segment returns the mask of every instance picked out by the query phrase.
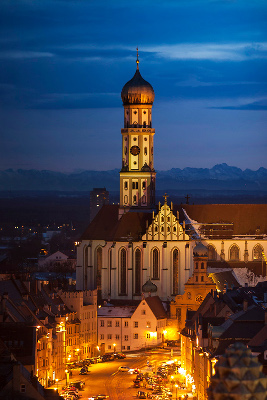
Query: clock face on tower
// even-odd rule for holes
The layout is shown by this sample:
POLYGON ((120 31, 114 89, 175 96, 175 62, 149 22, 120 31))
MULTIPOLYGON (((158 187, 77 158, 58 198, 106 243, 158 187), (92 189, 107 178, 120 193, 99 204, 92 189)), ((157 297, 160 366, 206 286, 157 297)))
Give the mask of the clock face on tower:
POLYGON ((131 154, 136 156, 137 155, 140 153, 140 148, 138 146, 134 145, 135 146, 132 146, 130 150, 131 154))

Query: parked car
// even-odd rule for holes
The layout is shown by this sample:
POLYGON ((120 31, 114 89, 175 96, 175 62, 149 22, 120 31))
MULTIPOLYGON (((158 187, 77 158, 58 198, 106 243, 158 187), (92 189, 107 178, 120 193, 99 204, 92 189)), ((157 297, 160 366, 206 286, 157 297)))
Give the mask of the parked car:
POLYGON ((140 388, 141 385, 139 380, 134 380, 134 382, 133 386, 136 388, 140 388))
POLYGON ((128 372, 130 368, 126 366, 120 366, 118 369, 118 371, 124 372, 128 372))
POLYGON ((122 359, 126 358, 125 354, 121 353, 115 353, 114 355, 114 359, 122 359))
POLYGON ((74 387, 79 390, 82 390, 85 384, 85 381, 79 380, 71 382, 70 381, 70 386, 73 387, 74 387))
POLYGON ((138 391, 137 396, 137 398, 144 399, 148 398, 147 397, 146 393, 142 391, 138 391))
POLYGON ((102 360, 103 362, 106 361, 110 361, 114 360, 114 358, 113 354, 105 354, 102 356, 102 360))

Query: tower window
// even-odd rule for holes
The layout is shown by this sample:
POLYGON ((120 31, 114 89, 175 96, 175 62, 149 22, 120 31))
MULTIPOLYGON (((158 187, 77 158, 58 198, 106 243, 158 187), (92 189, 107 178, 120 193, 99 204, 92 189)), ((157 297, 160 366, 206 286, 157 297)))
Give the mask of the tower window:
POLYGON ((133 164, 136 165, 137 163, 138 162, 134 161, 133 164))
POLYGON ((137 196, 135 194, 133 197, 133 203, 137 204, 136 203, 137 201, 137 196))
POLYGON ((135 137, 134 136, 133 141, 136 141, 138 139, 135 137))
POLYGON ((127 190, 128 188, 128 183, 126 180, 124 183, 124 189, 127 190))
POLYGON ((204 264, 205 263, 201 262, 201 269, 204 269, 204 264))
POLYGON ((143 181, 142 184, 142 189, 145 190, 146 188, 146 181, 143 181))
POLYGON ((146 157, 147 153, 147 147, 145 147, 144 150, 144 154, 146 157))
POLYGON ((146 111, 143 111, 143 114, 146 114, 146 111))
POLYGON ((132 189, 138 189, 138 182, 132 182, 132 189))
POLYGON ((145 136, 144 141, 147 141, 147 138, 145 136))

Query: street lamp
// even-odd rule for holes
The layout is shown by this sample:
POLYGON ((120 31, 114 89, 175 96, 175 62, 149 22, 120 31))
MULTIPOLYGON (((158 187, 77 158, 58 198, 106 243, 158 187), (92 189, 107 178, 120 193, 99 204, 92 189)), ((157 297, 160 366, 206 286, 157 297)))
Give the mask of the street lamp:
POLYGON ((113 351, 115 355, 116 346, 115 342, 113 345, 113 351))
POLYGON ((173 392, 173 382, 174 376, 172 374, 171 379, 171 383, 172 387, 171 385, 172 389, 171 389, 173 392))
POLYGON ((176 392, 176 400, 177 400, 177 394, 178 384, 175 384, 176 392))
POLYGON ((66 386, 68 386, 68 371, 66 368, 65 372, 66 376, 66 386))
POLYGON ((80 356, 79 358, 80 352, 79 354, 80 350, 78 347, 76 350, 77 354, 78 362, 80 361, 80 356))
POLYGON ((58 392, 58 379, 59 381, 58 377, 56 380, 56 384, 57 390, 58 392))

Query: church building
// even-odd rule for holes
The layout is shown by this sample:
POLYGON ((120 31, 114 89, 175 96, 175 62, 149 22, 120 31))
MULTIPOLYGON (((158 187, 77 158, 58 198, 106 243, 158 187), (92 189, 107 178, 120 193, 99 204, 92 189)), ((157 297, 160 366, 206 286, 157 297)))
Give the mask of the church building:
POLYGON ((124 110, 124 124, 121 130, 122 140, 122 167, 120 173, 120 204, 116 205, 105 204, 82 235, 77 252, 76 285, 77 290, 92 290, 97 288, 99 299, 105 300, 140 301, 144 293, 153 293, 163 300, 170 300, 184 293, 185 284, 192 275, 194 270, 193 249, 200 240, 208 249, 207 268, 248 268, 258 275, 266 275, 266 263, 264 257, 267 252, 267 205, 179 205, 168 204, 168 196, 164 195, 163 204, 155 205, 156 174, 153 159, 155 130, 152 126, 152 109, 155 95, 153 88, 141 75, 139 69, 139 61, 137 52, 137 67, 133 78, 124 85, 121 94, 124 110))

